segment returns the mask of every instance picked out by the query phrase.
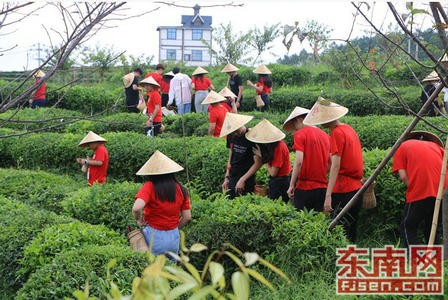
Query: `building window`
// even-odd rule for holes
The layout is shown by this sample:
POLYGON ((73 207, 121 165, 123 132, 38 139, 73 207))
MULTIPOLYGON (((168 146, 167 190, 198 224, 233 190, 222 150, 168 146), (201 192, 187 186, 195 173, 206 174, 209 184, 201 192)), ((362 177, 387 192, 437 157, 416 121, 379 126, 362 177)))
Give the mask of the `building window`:
POLYGON ((176 50, 174 49, 167 49, 166 52, 166 56, 167 60, 176 60, 176 50))
POLYGON ((192 50, 192 61, 202 61, 202 51, 200 50, 192 50))
POLYGON ((191 61, 191 55, 189 54, 184 54, 184 61, 191 61))
POLYGON ((167 39, 172 40, 176 40, 176 29, 174 28, 168 28, 167 31, 167 39))
POLYGON ((202 29, 192 29, 192 40, 201 40, 202 38, 202 29))

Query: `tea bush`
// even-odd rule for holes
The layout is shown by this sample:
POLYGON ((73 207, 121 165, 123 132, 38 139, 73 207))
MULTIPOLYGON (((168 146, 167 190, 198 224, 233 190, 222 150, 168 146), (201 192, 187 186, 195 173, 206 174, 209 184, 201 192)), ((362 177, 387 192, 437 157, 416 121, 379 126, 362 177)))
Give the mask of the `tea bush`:
POLYGON ((50 263, 57 254, 71 250, 77 249, 86 245, 95 245, 99 246, 114 245, 127 245, 126 238, 114 231, 102 225, 92 225, 78 221, 65 224, 58 224, 48 227, 35 236, 31 243, 24 247, 23 254, 23 258, 21 261, 21 268, 19 272, 21 278, 26 278, 44 264, 50 263))
POLYGON ((66 214, 82 221, 92 224, 103 224, 110 228, 125 234, 128 225, 136 226, 132 213, 133 200, 135 195, 141 186, 141 184, 126 182, 113 184, 97 185, 87 188, 83 188, 71 194, 61 203, 66 214))
POLYGON ((121 291, 128 293, 131 291, 132 283, 133 278, 140 275, 147 263, 147 254, 135 252, 128 246, 117 245, 97 246, 88 245, 75 250, 64 252, 56 256, 52 262, 44 265, 35 272, 30 277, 21 289, 17 293, 16 299, 64 299, 64 297, 73 297, 72 293, 76 290, 84 290, 87 281, 90 287, 90 296, 100 297, 107 288, 104 280, 107 276, 107 266, 112 260, 116 260, 116 265, 111 268, 110 273, 111 278, 121 291))
POLYGON ((11 169, 0 169, 0 194, 11 199, 19 200, 23 203, 37 207, 57 212, 61 211, 60 203, 67 193, 75 190, 80 187, 71 177, 53 174, 42 171, 19 170, 11 169))
POLYGON ((8 199, 0 195, 0 268, 2 271, 0 274, 0 291, 15 291, 21 286, 23 282, 15 276, 20 267, 19 261, 23 258, 23 249, 29 241, 46 227, 55 224, 67 223, 74 221, 70 218, 57 215, 55 213, 42 210, 23 204, 18 201, 8 199))

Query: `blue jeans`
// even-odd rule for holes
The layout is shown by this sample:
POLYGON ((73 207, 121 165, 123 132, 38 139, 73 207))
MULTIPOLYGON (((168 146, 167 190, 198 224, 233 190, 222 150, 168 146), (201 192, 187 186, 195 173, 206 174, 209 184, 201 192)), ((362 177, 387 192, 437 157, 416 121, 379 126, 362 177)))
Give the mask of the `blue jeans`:
POLYGON ((170 230, 160 230, 153 228, 150 226, 145 226, 142 230, 146 241, 149 247, 152 254, 158 256, 156 255, 164 254, 168 251, 174 252, 174 253, 178 254, 180 241, 180 236, 178 228, 170 230))
POLYGON ((192 112, 191 111, 191 103, 186 103, 182 104, 179 104, 178 107, 178 114, 183 114, 192 112))

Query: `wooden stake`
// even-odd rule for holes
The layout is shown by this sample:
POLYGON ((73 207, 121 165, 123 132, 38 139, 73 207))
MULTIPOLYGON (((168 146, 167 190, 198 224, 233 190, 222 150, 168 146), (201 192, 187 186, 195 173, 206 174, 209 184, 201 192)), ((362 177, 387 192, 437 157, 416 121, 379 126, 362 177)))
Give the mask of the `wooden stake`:
POLYGON ((434 243, 437 230, 438 219, 440 208, 441 200, 443 196, 443 191, 446 175, 446 170, 448 155, 448 136, 445 145, 443 158, 442 163, 441 175, 440 177, 438 189, 434 210, 431 231, 428 246, 432 246, 434 243))

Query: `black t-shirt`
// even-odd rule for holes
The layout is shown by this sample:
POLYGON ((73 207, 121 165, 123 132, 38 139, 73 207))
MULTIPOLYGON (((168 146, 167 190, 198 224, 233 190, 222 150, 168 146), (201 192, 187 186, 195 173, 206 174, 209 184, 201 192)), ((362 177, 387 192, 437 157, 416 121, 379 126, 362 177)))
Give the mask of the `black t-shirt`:
POLYGON ((254 163, 252 148, 256 145, 245 138, 244 134, 240 136, 236 135, 227 136, 227 147, 232 149, 231 161, 230 162, 231 167, 230 172, 230 176, 239 178, 247 172, 254 163))
MULTIPOLYGON (((229 81, 229 85, 232 92, 237 96, 238 96, 239 92, 239 86, 242 86, 242 79, 238 74, 234 75, 236 76, 230 77, 229 81)), ((241 101, 243 97, 241 95, 241 101)))
POLYGON ((139 100, 139 91, 137 90, 133 90, 133 84, 138 85, 138 82, 137 77, 134 77, 134 79, 131 85, 127 88, 125 88, 125 90, 127 105, 137 105, 139 100))

